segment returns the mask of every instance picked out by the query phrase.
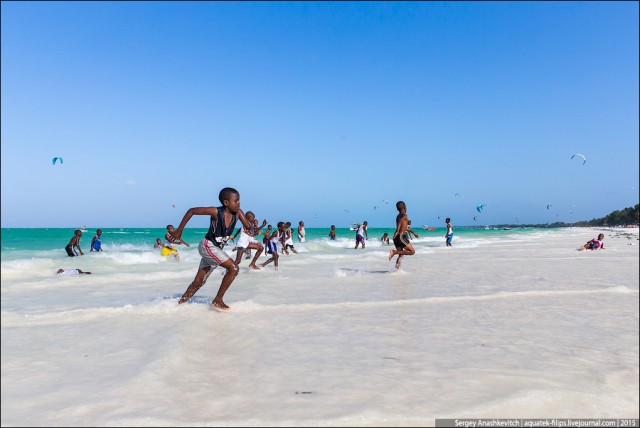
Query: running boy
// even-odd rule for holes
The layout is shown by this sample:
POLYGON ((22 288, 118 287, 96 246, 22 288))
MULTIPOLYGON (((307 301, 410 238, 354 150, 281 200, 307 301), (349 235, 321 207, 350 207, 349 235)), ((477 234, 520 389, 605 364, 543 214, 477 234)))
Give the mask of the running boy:
POLYGON ((278 254, 277 243, 282 240, 285 230, 285 222, 277 222, 277 229, 272 232, 268 240, 266 254, 272 255, 269 259, 262 263, 261 266, 264 267, 273 261, 275 266, 275 270, 279 269, 278 268, 278 262, 279 256, 278 254))
POLYGON ((256 222, 254 213, 248 210, 245 214, 246 219, 251 223, 252 227, 248 230, 244 228, 241 228, 241 233, 237 245, 237 251, 235 263, 238 267, 241 262, 243 253, 252 249, 258 250, 249 266, 249 268, 257 270, 259 269, 255 264, 262 252, 264 248, 257 240, 255 237, 268 221, 264 220, 262 226, 258 227, 256 222))
POLYGON ((218 207, 194 207, 189 209, 184 216, 178 228, 171 233, 172 237, 179 240, 185 226, 193 215, 210 215, 209 230, 198 246, 198 251, 202 257, 196 275, 194 279, 178 302, 180 304, 187 302, 205 283, 213 269, 222 266, 226 271, 216 296, 210 304, 216 309, 224 311, 231 309, 223 301, 224 295, 239 272, 239 268, 223 249, 235 228, 236 222, 239 219, 246 229, 250 229, 251 225, 240 208, 240 196, 238 191, 232 188, 226 187, 219 192, 219 200, 222 205, 218 207))
POLYGON ((389 259, 390 260, 396 255, 398 255, 395 267, 396 271, 400 268, 401 262, 401 258, 405 255, 411 255, 415 254, 415 250, 409 240, 407 233, 408 217, 406 213, 407 210, 406 205, 403 201, 398 201, 395 206, 399 212, 396 218, 396 230, 393 236, 393 241, 396 248, 395 250, 390 250, 389 259))
POLYGON ((282 237, 282 251, 288 255, 289 255, 289 249, 296 254, 298 254, 297 250, 294 247, 292 238, 293 234, 291 227, 291 222, 286 222, 284 231, 284 235, 282 237))

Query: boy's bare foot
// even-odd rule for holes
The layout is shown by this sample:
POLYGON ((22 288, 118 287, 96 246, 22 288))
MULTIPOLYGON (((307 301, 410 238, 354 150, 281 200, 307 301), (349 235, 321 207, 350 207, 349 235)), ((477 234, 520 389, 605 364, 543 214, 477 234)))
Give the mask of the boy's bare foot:
POLYGON ((260 270, 260 268, 256 266, 256 265, 252 263, 252 265, 251 263, 248 267, 255 270, 260 270))
POLYGON ((228 306, 223 302, 214 300, 211 304, 213 308, 214 308, 221 311, 226 311, 230 310, 230 307, 228 306))

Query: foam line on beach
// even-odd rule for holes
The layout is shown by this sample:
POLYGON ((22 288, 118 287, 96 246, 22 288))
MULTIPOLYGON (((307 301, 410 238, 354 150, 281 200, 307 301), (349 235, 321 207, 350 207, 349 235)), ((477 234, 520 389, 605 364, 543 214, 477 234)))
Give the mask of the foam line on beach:
MULTIPOLYGON (((536 298, 567 296, 581 296, 595 294, 605 294, 612 293, 638 295, 639 291, 623 286, 619 286, 605 289, 540 291, 506 292, 479 295, 439 296, 401 300, 377 301, 356 301, 333 303, 302 303, 267 305, 250 300, 231 303, 233 309, 228 314, 239 313, 282 311, 297 312, 326 310, 336 311, 342 309, 369 309, 405 305, 444 304, 468 301, 479 301, 505 299, 536 298)), ((156 298, 152 301, 139 304, 129 304, 119 307, 88 308, 44 314, 18 314, 2 311, 2 323, 4 327, 13 327, 56 324, 76 323, 80 320, 88 321, 115 315, 127 314, 136 315, 156 315, 162 313, 174 313, 184 309, 177 307, 178 296, 156 298)), ((210 309, 210 297, 201 297, 198 301, 185 305, 205 310, 210 309)))

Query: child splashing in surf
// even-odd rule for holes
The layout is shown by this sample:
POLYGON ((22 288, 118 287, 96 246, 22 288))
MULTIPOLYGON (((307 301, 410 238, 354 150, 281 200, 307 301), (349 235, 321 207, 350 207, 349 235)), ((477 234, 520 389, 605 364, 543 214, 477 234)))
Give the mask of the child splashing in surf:
POLYGON ((252 227, 248 230, 244 228, 240 228, 241 230, 240 237, 237 244, 237 251, 235 263, 238 267, 242 260, 243 253, 252 249, 258 250, 249 266, 249 268, 258 270, 259 269, 256 265, 256 262, 263 251, 263 246, 259 243, 255 237, 259 234, 260 230, 268 223, 264 219, 262 226, 257 227, 257 221, 253 212, 247 211, 245 215, 246 219, 251 223, 252 227))
POLYGON ((395 267, 396 272, 400 268, 401 262, 401 258, 405 255, 411 255, 415 254, 415 250, 409 240, 407 231, 408 225, 408 217, 406 213, 407 210, 406 205, 403 201, 398 201, 395 206, 399 212, 396 218, 396 230, 393 236, 393 241, 396 248, 395 250, 390 250, 389 259, 390 260, 396 255, 398 255, 395 267))
POLYGON ((198 251, 202 257, 195 277, 177 304, 185 303, 204 285, 213 269, 222 266, 226 271, 216 296, 210 304, 216 309, 223 311, 231 309, 223 301, 224 295, 239 272, 239 268, 223 249, 235 229, 236 221, 240 220, 242 224, 248 231, 253 225, 248 221, 240 207, 240 196, 238 191, 232 188, 226 187, 219 192, 219 200, 222 205, 218 207, 193 207, 187 211, 177 229, 170 234, 176 239, 180 239, 184 228, 193 215, 210 215, 210 221, 209 230, 198 246, 198 251))

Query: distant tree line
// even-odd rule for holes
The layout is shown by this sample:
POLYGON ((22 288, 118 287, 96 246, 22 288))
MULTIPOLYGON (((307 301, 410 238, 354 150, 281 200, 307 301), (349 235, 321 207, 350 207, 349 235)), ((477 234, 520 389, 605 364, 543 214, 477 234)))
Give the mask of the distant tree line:
POLYGON ((629 207, 619 211, 617 210, 612 212, 605 217, 588 221, 581 221, 573 224, 575 226, 608 226, 631 225, 638 225, 640 222, 640 204, 636 204, 635 207, 629 207))
POLYGON ((640 204, 636 204, 635 207, 629 207, 619 211, 615 211, 604 217, 597 219, 593 219, 589 221, 581 221, 573 223, 558 222, 543 224, 519 224, 515 225, 511 224, 500 224, 495 227, 523 227, 546 228, 578 227, 601 226, 612 226, 635 225, 640 224, 640 204))

